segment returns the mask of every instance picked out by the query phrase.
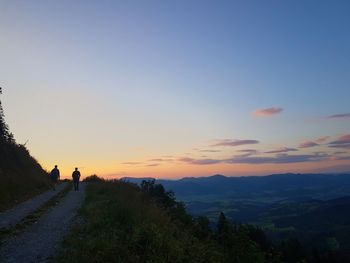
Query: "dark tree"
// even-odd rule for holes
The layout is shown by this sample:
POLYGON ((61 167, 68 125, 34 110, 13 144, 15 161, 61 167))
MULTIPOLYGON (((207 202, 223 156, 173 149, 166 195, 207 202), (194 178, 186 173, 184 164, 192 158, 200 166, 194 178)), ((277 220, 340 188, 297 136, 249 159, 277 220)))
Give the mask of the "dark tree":
POLYGON ((199 216, 199 217, 195 219, 196 227, 196 235, 200 238, 206 238, 211 235, 211 233, 210 222, 208 218, 204 216, 199 216))
POLYGON ((176 220, 181 221, 182 224, 187 225, 191 225, 193 218, 186 211, 184 203, 176 201, 174 192, 170 191, 166 191, 162 184, 156 184, 154 179, 152 180, 143 180, 140 186, 142 192, 146 194, 152 198, 156 201, 158 205, 167 210, 167 211, 172 218, 176 218, 176 220))
POLYGON ((258 244, 263 251, 268 251, 271 249, 272 245, 271 241, 268 239, 264 231, 260 228, 255 226, 249 225, 247 227, 249 235, 249 236, 252 240, 258 244))
POLYGON ((217 226, 217 236, 219 243, 223 245, 227 245, 230 243, 231 239, 232 231, 231 225, 226 218, 226 217, 223 212, 221 212, 218 219, 217 226))
MULTIPOLYGON (((2 107, 1 100, 0 101, 0 143, 13 143, 15 142, 13 134, 9 132, 9 130, 8 126, 5 121, 5 119, 4 112, 2 107)), ((2 94, 2 89, 0 86, 0 94, 2 94)))
POLYGON ((283 256, 284 262, 289 263, 302 262, 304 261, 306 257, 305 252, 302 246, 298 240, 296 239, 289 239, 287 240, 282 242, 280 246, 280 250, 281 250, 283 256))
POLYGON ((226 218, 226 217, 223 212, 221 212, 218 219, 217 227, 217 231, 218 235, 220 235, 228 231, 229 229, 229 223, 226 218))

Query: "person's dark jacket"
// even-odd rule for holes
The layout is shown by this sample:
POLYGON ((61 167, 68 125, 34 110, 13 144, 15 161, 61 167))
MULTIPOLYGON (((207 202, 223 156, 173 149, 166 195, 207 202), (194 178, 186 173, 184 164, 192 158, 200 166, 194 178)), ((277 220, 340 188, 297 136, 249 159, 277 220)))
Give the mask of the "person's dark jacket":
POLYGON ((51 171, 50 175, 51 179, 56 181, 57 180, 60 178, 60 173, 59 169, 55 168, 51 171))
POLYGON ((75 181, 79 181, 80 177, 81 176, 79 171, 74 171, 72 175, 73 180, 75 181))

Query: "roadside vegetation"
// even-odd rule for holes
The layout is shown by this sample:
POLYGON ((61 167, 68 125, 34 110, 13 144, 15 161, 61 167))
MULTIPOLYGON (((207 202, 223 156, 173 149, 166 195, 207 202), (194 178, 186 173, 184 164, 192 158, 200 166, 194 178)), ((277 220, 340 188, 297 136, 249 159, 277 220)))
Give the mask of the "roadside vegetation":
MULTIPOLYGON (((31 155, 24 145, 18 144, 16 143, 13 135, 9 130, 4 118, 4 113, 0 100, 0 211, 5 210, 20 202, 38 194, 49 188, 50 184, 47 173, 31 155)), ((1 93, 1 87, 0 89, 0 95, 1 93)))
POLYGON ((205 262, 250 262, 254 263, 265 262, 280 262, 280 255, 272 250, 266 240, 263 232, 253 227, 232 224, 227 221, 224 214, 220 214, 217 224, 214 228, 210 226, 209 220, 205 217, 194 218, 186 212, 184 205, 176 200, 172 192, 166 192, 163 186, 152 181, 144 181, 140 186, 120 181, 105 181, 96 177, 88 178, 89 183, 86 189, 87 197, 80 212, 81 218, 80 222, 74 226, 70 234, 66 239, 61 250, 55 260, 57 262, 205 262), (263 246, 264 242, 267 246, 263 246))

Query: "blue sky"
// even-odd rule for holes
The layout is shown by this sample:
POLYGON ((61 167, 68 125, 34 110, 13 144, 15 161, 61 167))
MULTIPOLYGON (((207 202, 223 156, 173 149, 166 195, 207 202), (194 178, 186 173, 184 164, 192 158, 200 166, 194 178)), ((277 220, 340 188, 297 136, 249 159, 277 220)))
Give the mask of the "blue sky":
POLYGON ((297 148, 300 143, 330 136, 324 145, 287 153, 291 155, 303 155, 321 151, 328 153, 329 160, 322 159, 323 166, 350 166, 349 161, 335 157, 333 149, 327 144, 350 133, 350 117, 326 118, 333 114, 349 114, 350 80, 350 34, 348 29, 350 5, 347 1, 104 1, 1 1, 0 6, 0 32, 3 37, 0 43, 0 80, 4 90, 3 101, 8 122, 20 143, 29 139, 29 146, 33 153, 48 169, 56 163, 67 173, 78 164, 86 169, 86 174, 95 172, 105 175, 153 175, 161 177, 178 177, 184 175, 205 175, 215 172, 231 175, 252 174, 285 171, 307 171, 320 166, 320 162, 314 160, 289 164, 253 164, 241 166, 223 161, 238 155, 243 146, 226 148, 207 156, 201 156, 193 149, 209 147, 215 140, 258 140, 259 157, 266 157, 264 152, 285 147, 297 148), (280 113, 262 117, 253 116, 252 112, 273 107, 283 109, 280 113), (221 160, 213 165, 199 165, 183 162, 183 158, 221 160), (148 167, 147 159, 158 159, 164 155, 172 156, 172 160, 148 167), (124 165, 132 161, 138 165, 124 165))

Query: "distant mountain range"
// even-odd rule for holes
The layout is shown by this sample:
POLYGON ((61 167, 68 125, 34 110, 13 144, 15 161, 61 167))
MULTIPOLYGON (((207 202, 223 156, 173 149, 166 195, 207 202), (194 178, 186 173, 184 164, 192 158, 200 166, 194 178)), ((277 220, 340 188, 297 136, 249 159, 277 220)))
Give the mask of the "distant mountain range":
MULTIPOLYGON (((157 179, 156 182, 161 184, 168 190, 174 191, 177 197, 181 199, 198 196, 223 196, 233 198, 245 199, 268 198, 273 198, 277 200, 283 200, 287 199, 294 200, 305 200, 314 199, 325 200, 350 195, 350 173, 324 174, 295 174, 290 173, 286 174, 277 174, 265 176, 228 177, 221 175, 215 175, 207 177, 188 177, 177 180, 173 180, 157 179)), ((136 178, 126 177, 121 179, 123 180, 139 184, 144 180, 150 180, 154 178, 136 178)))

